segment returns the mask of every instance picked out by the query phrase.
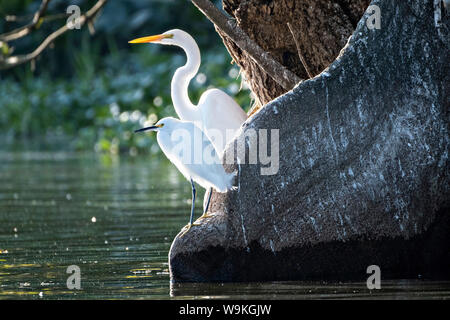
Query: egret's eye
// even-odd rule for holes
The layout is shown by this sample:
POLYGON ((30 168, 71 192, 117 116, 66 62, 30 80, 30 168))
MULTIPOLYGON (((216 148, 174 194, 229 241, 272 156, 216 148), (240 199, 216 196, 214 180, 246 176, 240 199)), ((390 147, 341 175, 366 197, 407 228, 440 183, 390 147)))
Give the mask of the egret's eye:
POLYGON ((161 123, 159 126, 161 129, 164 125, 164 123, 161 123))

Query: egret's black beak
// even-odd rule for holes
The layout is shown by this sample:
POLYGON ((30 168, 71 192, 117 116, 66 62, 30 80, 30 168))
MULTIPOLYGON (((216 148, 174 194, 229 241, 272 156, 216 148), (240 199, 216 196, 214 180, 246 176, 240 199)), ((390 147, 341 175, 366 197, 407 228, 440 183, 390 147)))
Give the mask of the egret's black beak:
POLYGON ((149 130, 154 131, 160 128, 160 126, 149 126, 151 127, 146 127, 133 131, 136 133, 140 132, 149 131, 149 130))

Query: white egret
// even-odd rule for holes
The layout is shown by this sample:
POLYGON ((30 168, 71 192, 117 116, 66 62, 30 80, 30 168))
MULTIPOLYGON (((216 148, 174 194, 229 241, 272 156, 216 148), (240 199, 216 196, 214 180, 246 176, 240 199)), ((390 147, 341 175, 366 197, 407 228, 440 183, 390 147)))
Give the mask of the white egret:
MULTIPOLYGON (((204 188, 209 190, 213 188, 220 192, 225 192, 233 188, 232 183, 235 173, 227 173, 223 167, 220 159, 210 140, 203 137, 202 131, 192 122, 188 121, 183 121, 170 117, 159 120, 155 125, 137 130, 134 132, 153 131, 157 131, 157 141, 162 150, 167 157, 178 169, 191 184, 192 190, 191 216, 185 232, 189 230, 193 224, 196 193, 194 181, 204 188)), ((207 213, 210 197, 209 198, 204 211, 200 219, 207 217, 207 213)))
POLYGON ((129 43, 156 43, 166 45, 174 45, 182 48, 185 52, 187 56, 187 61, 185 65, 177 69, 172 79, 171 86, 171 95, 173 104, 176 112, 181 120, 196 122, 210 139, 219 154, 222 154, 227 143, 232 139, 234 135, 229 133, 236 133, 242 124, 247 119, 247 115, 241 107, 228 95, 224 92, 218 89, 210 89, 205 91, 200 98, 198 105, 196 107, 190 100, 188 94, 188 87, 191 80, 197 73, 201 64, 200 50, 194 39, 187 32, 177 29, 173 29, 159 35, 143 37, 129 41, 129 43), (211 139, 216 136, 217 131, 221 134, 223 139, 211 139))
MULTIPOLYGON (((171 95, 173 104, 176 112, 181 120, 195 122, 210 140, 220 157, 222 157, 226 145, 231 141, 242 124, 247 119, 247 115, 241 107, 228 95, 224 92, 218 89, 210 89, 205 91, 202 95, 197 106, 190 101, 188 93, 188 87, 191 80, 197 73, 199 69, 201 61, 200 51, 198 46, 194 39, 186 32, 178 29, 173 29, 158 35, 143 37, 129 41, 129 43, 155 43, 165 45, 172 45, 180 47, 184 50, 187 56, 187 61, 185 65, 177 69, 172 79, 171 86, 171 95)), ((207 204, 210 201, 212 189, 208 189, 208 193, 207 204)))

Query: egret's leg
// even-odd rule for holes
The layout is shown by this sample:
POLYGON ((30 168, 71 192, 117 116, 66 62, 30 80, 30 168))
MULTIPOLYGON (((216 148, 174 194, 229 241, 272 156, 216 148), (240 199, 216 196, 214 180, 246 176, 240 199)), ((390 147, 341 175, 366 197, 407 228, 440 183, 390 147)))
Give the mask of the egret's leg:
POLYGON ((192 179, 191 180, 192 192, 192 196, 191 211, 190 220, 189 224, 192 225, 194 216, 195 201, 196 197, 196 191, 194 183, 192 179))
POLYGON ((191 212, 189 224, 184 227, 183 229, 186 229, 181 236, 183 236, 186 232, 190 230, 190 228, 194 225, 198 225, 193 223, 194 215, 195 203, 196 195, 196 191, 193 180, 191 178, 192 195, 191 212))
POLYGON ((212 189, 211 186, 208 190, 208 195, 206 205, 204 211, 202 215, 199 219, 202 219, 210 217, 212 215, 208 215, 207 213, 209 206, 212 194, 212 189))

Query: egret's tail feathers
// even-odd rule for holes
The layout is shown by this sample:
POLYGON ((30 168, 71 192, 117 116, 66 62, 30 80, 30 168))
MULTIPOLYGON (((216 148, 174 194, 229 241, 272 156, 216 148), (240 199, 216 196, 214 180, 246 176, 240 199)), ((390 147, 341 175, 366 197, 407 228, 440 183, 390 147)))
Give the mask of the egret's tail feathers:
POLYGON ((221 185, 216 185, 215 188, 218 192, 224 193, 228 191, 229 190, 235 190, 238 188, 234 186, 233 187, 233 182, 236 175, 237 175, 237 171, 234 171, 234 172, 227 174, 226 175, 224 180, 223 180, 221 185))
POLYGON ((234 184, 233 183, 234 179, 237 175, 238 171, 236 170, 234 171, 228 175, 228 179, 229 179, 228 181, 227 190, 237 190, 237 187, 232 185, 234 184))

